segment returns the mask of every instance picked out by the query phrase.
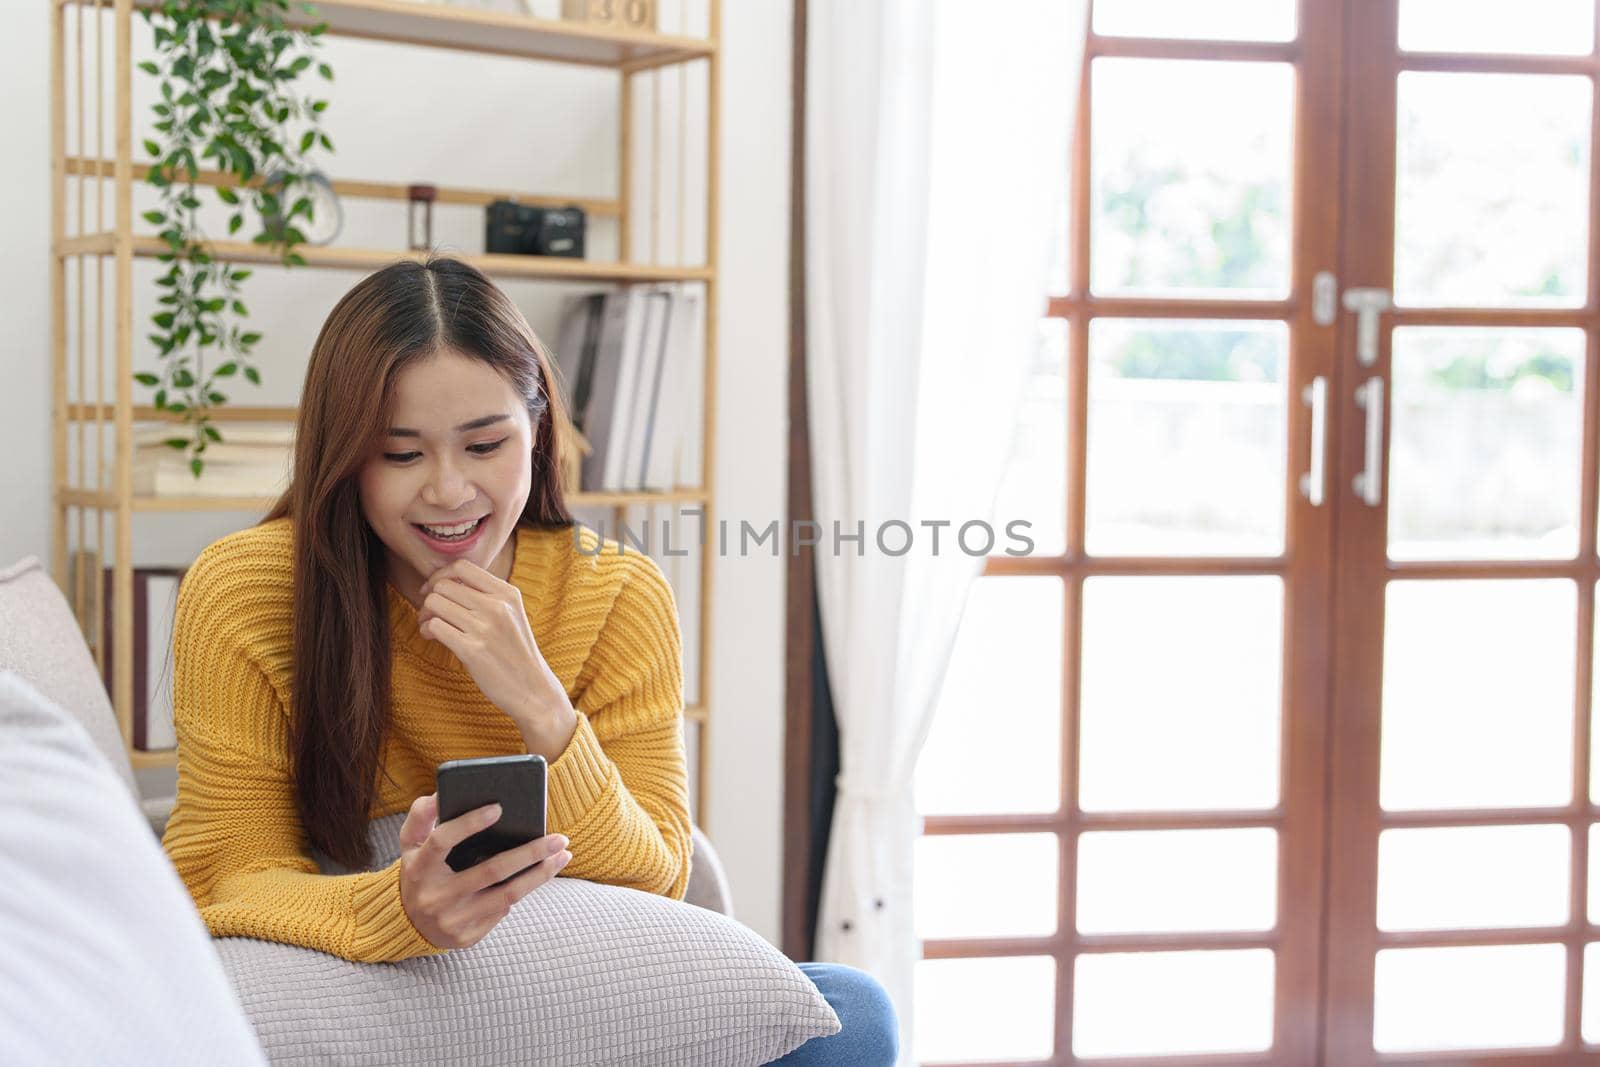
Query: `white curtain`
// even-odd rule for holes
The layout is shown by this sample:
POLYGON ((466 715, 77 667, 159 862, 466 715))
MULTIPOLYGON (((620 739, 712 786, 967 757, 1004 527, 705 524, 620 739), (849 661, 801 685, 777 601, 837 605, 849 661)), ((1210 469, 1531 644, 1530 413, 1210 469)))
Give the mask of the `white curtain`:
MULTIPOLYGON (((824 643, 839 729, 841 769, 819 914, 817 959, 860 966, 885 984, 901 1017, 901 1063, 912 1063, 913 982, 920 951, 912 916, 912 856, 920 824, 913 797, 913 771, 931 721, 970 586, 983 567, 983 527, 969 527, 966 550, 956 543, 959 529, 974 519, 992 526, 1003 551, 1007 517, 992 514, 1044 312, 1052 223, 1063 208, 1086 22, 1086 0, 1030 0, 998 5, 972 0, 812 0, 808 5, 805 142, 807 351, 815 516, 821 527, 816 566, 824 643)), ((925 877, 1004 878, 1007 872, 961 869, 925 877)))

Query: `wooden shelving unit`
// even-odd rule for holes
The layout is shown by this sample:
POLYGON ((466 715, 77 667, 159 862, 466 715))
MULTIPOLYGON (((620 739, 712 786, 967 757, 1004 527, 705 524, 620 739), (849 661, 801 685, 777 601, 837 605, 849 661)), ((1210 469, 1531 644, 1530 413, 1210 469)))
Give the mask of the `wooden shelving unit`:
MULTIPOLYGON (((137 9, 159 6, 156 0, 49 0, 51 12, 53 486, 52 573, 70 601, 99 664, 107 651, 93 620, 103 617, 102 585, 70 565, 77 551, 112 561, 112 702, 134 767, 173 766, 176 752, 133 750, 133 515, 153 512, 266 512, 272 498, 152 497, 133 493, 134 425, 177 421, 170 415, 134 402, 133 261, 165 250, 159 238, 135 232, 133 190, 149 169, 134 162, 132 24, 137 9), (94 14, 113 25, 111 49, 104 49, 98 32, 90 49, 82 26, 94 14), (69 343, 68 270, 76 276, 76 345, 69 343), (75 81, 72 151, 69 155, 68 47, 75 81), (84 99, 110 101, 87 125, 84 99), (103 327, 110 316, 114 341, 107 346, 103 327), (67 10, 79 13, 69 41, 67 10), (94 187, 92 222, 85 204, 94 187)), ((590 216, 617 219, 619 262, 504 255, 462 256, 493 278, 601 283, 693 281, 706 287, 701 488, 661 492, 574 493, 570 507, 611 507, 620 520, 631 506, 698 504, 705 529, 714 522, 714 486, 719 118, 719 0, 709 0, 708 37, 632 33, 516 14, 397 0, 317 0, 318 15, 332 35, 615 70, 620 80, 619 189, 616 196, 572 197, 502 189, 439 188, 437 203, 481 206, 509 196, 530 204, 580 204, 590 216), (705 266, 688 267, 636 261, 630 255, 633 96, 636 78, 663 67, 703 62, 707 69, 705 266)), ((684 714, 696 725, 696 820, 705 826, 710 722, 710 624, 714 537, 702 543, 699 578, 698 700, 684 714)), ((310 269, 375 270, 397 258, 423 256, 407 250, 319 246, 298 248, 310 269)), ((341 199, 405 200, 405 183, 345 179, 332 182, 341 199)), ((208 246, 215 259, 238 263, 278 264, 270 249, 245 242, 217 241, 208 246)), ((227 405, 216 416, 227 421, 291 421, 296 408, 227 405)), ((228 184, 231 177, 202 171, 197 184, 228 184)))

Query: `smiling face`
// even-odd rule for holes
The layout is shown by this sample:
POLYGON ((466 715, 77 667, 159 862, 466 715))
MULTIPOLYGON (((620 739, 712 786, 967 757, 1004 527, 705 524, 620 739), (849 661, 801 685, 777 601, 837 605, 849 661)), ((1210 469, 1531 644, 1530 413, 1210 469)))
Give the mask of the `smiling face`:
POLYGON ((415 606, 420 606, 416 590, 437 568, 463 557, 502 579, 510 578, 515 528, 531 491, 533 428, 523 402, 509 382, 486 362, 444 349, 403 369, 395 379, 393 411, 384 441, 359 473, 359 499, 365 518, 384 545, 388 580, 415 606), (482 520, 461 541, 433 537, 421 526, 453 527, 476 520, 482 520))

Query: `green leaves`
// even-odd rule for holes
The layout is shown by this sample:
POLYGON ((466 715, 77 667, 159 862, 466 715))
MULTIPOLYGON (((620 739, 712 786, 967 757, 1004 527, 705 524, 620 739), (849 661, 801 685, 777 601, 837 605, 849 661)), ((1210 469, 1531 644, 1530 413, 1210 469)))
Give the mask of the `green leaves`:
MULTIPOLYGON (((238 235, 257 219, 246 204, 258 209, 263 228, 249 237, 253 244, 271 246, 284 266, 305 266, 307 260, 295 250, 307 237, 293 222, 299 216, 312 220, 315 202, 297 188, 308 182, 310 151, 334 148, 319 124, 330 102, 292 93, 289 85, 315 65, 323 80, 333 79, 332 68, 314 56, 327 23, 302 28, 288 26, 284 17, 297 0, 154 0, 137 11, 152 26, 155 55, 137 66, 158 85, 153 134, 141 144, 151 160, 145 182, 159 193, 160 206, 141 215, 160 235, 158 298, 147 339, 160 364, 132 375, 139 386, 154 390, 155 409, 179 417, 194 433, 165 439, 166 446, 188 452, 190 470, 199 477, 207 444, 222 443, 222 434, 209 423, 211 410, 230 401, 214 384, 241 376, 255 387, 262 383, 252 352, 264 335, 240 327, 249 314, 240 287, 253 273, 216 260, 217 251, 201 224, 200 160, 219 174, 206 180, 227 212, 227 236, 238 235)), ((298 4, 314 18, 315 7, 298 4)))

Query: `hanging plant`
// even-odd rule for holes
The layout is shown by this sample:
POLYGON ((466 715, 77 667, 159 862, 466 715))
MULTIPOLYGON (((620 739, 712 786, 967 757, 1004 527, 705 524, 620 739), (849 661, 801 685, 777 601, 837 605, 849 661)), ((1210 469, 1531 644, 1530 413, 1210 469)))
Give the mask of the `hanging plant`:
POLYGON ((213 259, 197 215, 203 203, 197 193, 203 160, 220 172, 215 195, 232 210, 227 224, 230 237, 246 225, 247 207, 260 225, 251 242, 271 246, 284 266, 304 266, 305 260, 294 249, 306 239, 296 219, 313 220, 313 200, 303 189, 311 169, 306 158, 315 147, 334 148, 319 123, 329 101, 296 93, 295 83, 314 63, 322 78, 332 81, 333 69, 313 56, 326 23, 293 29, 285 18, 293 6, 315 17, 314 5, 283 0, 167 0, 141 12, 153 29, 156 57, 138 67, 159 80, 160 97, 153 107, 160 139, 143 142, 152 161, 146 182, 160 190, 161 208, 143 213, 168 247, 156 257, 169 267, 155 282, 163 291, 149 337, 161 360, 161 373, 135 373, 138 383, 153 388, 155 409, 181 415, 189 435, 166 439, 167 446, 188 452, 190 469, 198 479, 208 443, 222 441, 210 414, 229 400, 218 386, 238 374, 259 387, 261 377, 252 352, 262 337, 242 322, 249 315, 240 286, 252 273, 213 259))

